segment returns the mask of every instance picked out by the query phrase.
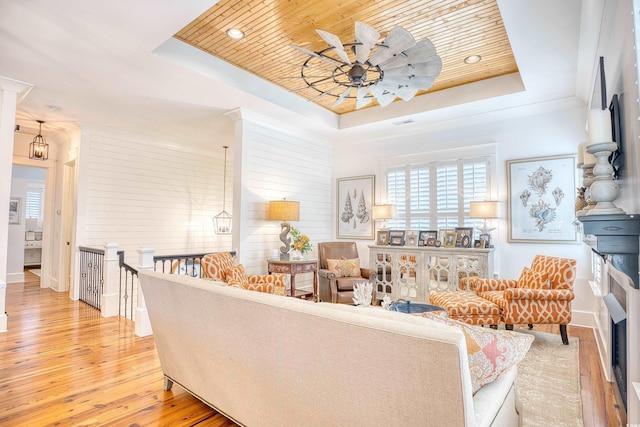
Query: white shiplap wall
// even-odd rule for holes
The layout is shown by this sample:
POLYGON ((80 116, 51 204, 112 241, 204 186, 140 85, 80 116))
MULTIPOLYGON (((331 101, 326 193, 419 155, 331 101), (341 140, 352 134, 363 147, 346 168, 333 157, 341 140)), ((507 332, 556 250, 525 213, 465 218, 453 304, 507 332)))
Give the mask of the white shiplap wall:
MULTIPOLYGON (((125 259, 133 266, 137 265, 137 249, 142 246, 153 247, 157 255, 192 253, 226 250, 231 250, 231 237, 214 235, 212 219, 222 208, 224 150, 221 142, 209 151, 185 148, 169 142, 103 130, 96 132, 91 130, 83 139, 89 143, 83 146, 83 181, 78 203, 79 217, 85 217, 78 241, 79 245, 101 247, 108 242, 117 243, 125 252, 125 259)), ((231 212, 233 194, 232 189, 233 161, 232 149, 227 156, 227 211, 231 212)))
MULTIPOLYGON (((290 224, 310 237, 313 247, 313 254, 317 256, 317 243, 332 239, 333 163, 333 147, 329 142, 301 133, 281 124, 272 125, 268 123, 242 118, 236 116, 235 157, 239 159, 241 152, 242 162, 237 161, 236 182, 241 182, 240 194, 236 193, 236 210, 240 210, 239 245, 240 259, 249 274, 266 273, 266 260, 272 249, 277 249, 282 245, 279 239, 280 221, 267 221, 267 207, 270 200, 286 199, 300 202, 300 221, 295 221, 290 224)), ((311 275, 296 276, 296 288, 311 287, 311 275)))

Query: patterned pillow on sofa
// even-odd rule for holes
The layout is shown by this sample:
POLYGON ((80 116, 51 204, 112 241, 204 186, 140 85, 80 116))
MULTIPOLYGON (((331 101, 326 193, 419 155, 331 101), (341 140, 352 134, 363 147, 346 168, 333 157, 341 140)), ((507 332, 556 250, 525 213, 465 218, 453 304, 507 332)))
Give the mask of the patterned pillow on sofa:
POLYGON ((500 331, 467 324, 463 322, 441 316, 433 312, 425 312, 422 316, 458 329, 465 335, 473 392, 474 394, 483 386, 494 381, 503 373, 519 363, 526 355, 534 339, 532 335, 525 334, 509 331, 500 331))
POLYGON ((329 270, 335 273, 337 277, 361 277, 360 265, 360 261, 358 257, 354 259, 327 259, 327 266, 329 270))

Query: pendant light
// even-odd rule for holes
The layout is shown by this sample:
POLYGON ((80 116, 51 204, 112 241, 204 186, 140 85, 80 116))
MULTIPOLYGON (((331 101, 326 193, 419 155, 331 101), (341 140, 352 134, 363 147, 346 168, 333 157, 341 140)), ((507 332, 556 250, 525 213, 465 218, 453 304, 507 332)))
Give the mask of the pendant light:
POLYGON ((227 156, 227 152, 228 146, 223 146, 225 153, 224 159, 223 182, 223 210, 217 215, 213 218, 214 227, 216 234, 226 235, 231 234, 232 216, 225 210, 226 198, 226 174, 227 156))
POLYGON ((39 133, 34 138, 30 145, 29 152, 29 159, 43 160, 43 161, 48 159, 48 152, 49 146, 46 142, 46 139, 42 136, 41 132, 41 128, 44 121, 38 120, 37 121, 39 124, 39 133))

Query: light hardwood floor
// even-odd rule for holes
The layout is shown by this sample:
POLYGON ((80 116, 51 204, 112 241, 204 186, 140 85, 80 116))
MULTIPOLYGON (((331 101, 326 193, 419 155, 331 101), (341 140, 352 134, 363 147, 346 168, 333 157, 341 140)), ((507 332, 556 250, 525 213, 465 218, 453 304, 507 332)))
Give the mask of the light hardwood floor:
MULTIPOLYGON (((117 318, 102 318, 99 313, 82 303, 69 300, 68 294, 39 288, 39 277, 27 271, 25 283, 8 284, 6 305, 9 331, 0 335, 0 426, 232 426, 236 425, 174 384, 173 391, 163 392, 163 378, 152 335, 141 339, 135 336, 131 322, 117 318)), ((624 425, 612 387, 604 380, 592 331, 585 328, 569 327, 569 335, 580 338, 580 368, 584 422, 585 427, 618 427, 624 425)), ((537 330, 558 333, 557 327, 537 326, 537 330)))

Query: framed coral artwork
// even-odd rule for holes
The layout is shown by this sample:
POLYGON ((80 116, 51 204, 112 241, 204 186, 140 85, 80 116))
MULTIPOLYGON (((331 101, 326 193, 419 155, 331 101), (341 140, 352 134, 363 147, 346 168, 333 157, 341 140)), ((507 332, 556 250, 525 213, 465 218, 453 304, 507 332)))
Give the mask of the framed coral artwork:
POLYGON ((374 239, 374 227, 371 215, 372 206, 374 205, 375 175, 368 175, 355 177, 337 179, 337 199, 336 203, 337 209, 337 218, 336 238, 361 239, 374 239))
POLYGON ((507 160, 509 242, 538 243, 578 243, 578 236, 576 228, 572 223, 575 218, 574 202, 576 195, 576 157, 571 155, 545 157, 511 160, 507 160))

